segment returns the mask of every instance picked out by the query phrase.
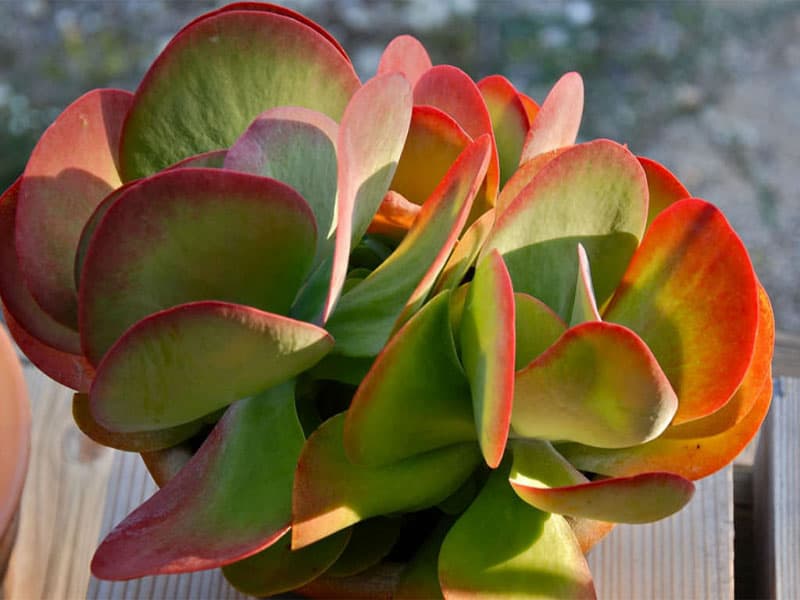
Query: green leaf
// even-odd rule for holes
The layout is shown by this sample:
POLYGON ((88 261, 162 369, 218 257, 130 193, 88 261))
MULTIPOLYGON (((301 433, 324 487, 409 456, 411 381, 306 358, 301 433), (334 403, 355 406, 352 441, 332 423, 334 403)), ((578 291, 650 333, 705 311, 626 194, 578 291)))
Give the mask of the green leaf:
POLYGON ((289 380, 318 362, 331 348, 333 341, 325 331, 315 326, 248 307, 222 302, 205 301, 181 305, 158 313, 139 322, 126 333, 105 357, 98 370, 90 395, 92 417, 103 427, 118 432, 135 432, 165 429, 193 421, 233 402, 289 380))
POLYGON ((97 577, 114 580, 135 578, 147 575, 193 571, 218 567, 251 555, 273 544, 288 531, 291 518, 291 490, 296 462, 303 444, 303 434, 294 409, 293 383, 288 383, 240 402, 231 407, 191 460, 162 488, 121 523, 103 540, 92 561, 92 572, 97 577))
POLYGON ((339 298, 347 270, 350 251, 362 238, 388 190, 398 164, 410 123, 412 107, 411 89, 407 80, 398 72, 374 77, 357 91, 348 105, 341 122, 337 141, 338 171, 337 225, 331 283, 322 318, 323 323, 328 320, 339 298))
POLYGON ((464 513, 450 530, 443 542, 439 556, 439 580, 446 598, 500 598, 504 597, 531 598, 595 598, 594 588, 588 566, 570 526, 561 516, 548 514, 531 507, 518 498, 507 481, 508 467, 502 467, 492 473, 486 485, 470 508, 464 513))
POLYGON ((334 564, 326 571, 326 575, 337 577, 345 577, 357 574, 379 563, 390 551, 400 535, 402 520, 398 517, 391 517, 377 516, 358 523, 352 527, 352 534, 346 548, 334 564))
POLYGON ((525 367, 546 350, 566 331, 567 327, 563 320, 541 301, 526 294, 517 292, 515 296, 515 332, 516 346, 515 369, 519 370, 525 367))
POLYGON ((148 176, 189 156, 230 146, 256 117, 267 109, 280 106, 301 106, 322 112, 336 120, 342 116, 345 106, 360 84, 349 61, 328 39, 296 18, 261 10, 234 10, 212 13, 194 21, 178 33, 155 61, 138 88, 124 130, 121 145, 121 170, 125 180, 148 176))
POLYGON ((515 335, 515 300, 510 278, 499 252, 493 251, 478 263, 473 280, 470 285, 460 324, 460 349, 465 372, 470 386, 475 424, 484 458, 491 468, 496 468, 502 459, 508 436, 514 395, 515 335))
POLYGON ((569 148, 546 164, 497 219, 494 229, 482 251, 483 256, 495 248, 502 254, 512 278, 515 291, 527 293, 543 301, 565 320, 570 318, 578 273, 578 263, 574 248, 579 243, 583 244, 591 263, 597 302, 601 307, 616 289, 644 231, 648 202, 647 181, 638 160, 624 147, 608 140, 598 140, 569 148))
POLYGON ((459 487, 479 463, 480 454, 475 444, 460 444, 422 454, 390 465, 376 468, 353 464, 346 457, 343 444, 344 414, 339 414, 328 420, 308 439, 298 462, 294 486, 293 501, 292 548, 301 548, 362 520, 379 515, 417 510, 436 505, 459 487))
POLYGON ((278 314, 286 314, 311 265, 315 250, 316 236, 314 217, 305 201, 292 189, 280 182, 247 174, 215 169, 175 169, 152 177, 130 188, 112 203, 94 233, 85 259, 81 280, 81 333, 88 358, 96 364, 126 329, 147 315, 183 303, 201 300, 219 300, 247 305, 278 314))
POLYGON ((569 325, 572 326, 591 321, 600 321, 601 319, 595 298, 588 256, 582 244, 578 244, 577 248, 578 260, 578 276, 575 291, 575 298, 573 303, 572 312, 569 325))
POLYGON ((455 351, 450 321, 449 292, 439 295, 423 307, 391 340, 379 356, 359 387, 347 413, 344 440, 347 456, 356 463, 374 466, 389 464, 430 450, 477 439, 468 382, 455 351))
POLYGON ((677 398, 655 358, 641 339, 628 329, 614 324, 599 322, 588 322, 570 329, 544 353, 516 375, 512 428, 519 436, 551 440, 569 440, 606 448, 618 448, 640 444, 657 437, 669 424, 677 409, 677 398))

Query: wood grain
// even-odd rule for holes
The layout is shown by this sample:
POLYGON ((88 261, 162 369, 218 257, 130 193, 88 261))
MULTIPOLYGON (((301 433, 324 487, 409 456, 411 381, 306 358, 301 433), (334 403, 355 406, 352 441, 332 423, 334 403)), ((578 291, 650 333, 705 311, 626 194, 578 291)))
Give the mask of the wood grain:
POLYGON ((716 474, 697 483, 697 491, 690 504, 678 513, 667 519, 647 525, 619 525, 589 555, 589 563, 594 574, 599 598, 607 600, 670 599, 733 599, 733 490, 732 467, 730 466, 716 474))
POLYGON ((30 467, 22 499, 19 535, 2 588, 3 598, 31 600, 38 598, 79 598, 84 596, 89 577, 88 564, 97 542, 106 489, 113 456, 111 451, 96 444, 84 436, 71 421, 71 392, 38 372, 32 366, 26 366, 25 373, 31 404, 33 423, 30 467))
POLYGON ((761 596, 781 599, 800 598, 800 475, 797 464, 800 453, 800 380, 781 376, 775 382, 772 407, 764 425, 753 473, 754 512, 753 523, 756 552, 760 569, 758 573, 758 590, 761 596))

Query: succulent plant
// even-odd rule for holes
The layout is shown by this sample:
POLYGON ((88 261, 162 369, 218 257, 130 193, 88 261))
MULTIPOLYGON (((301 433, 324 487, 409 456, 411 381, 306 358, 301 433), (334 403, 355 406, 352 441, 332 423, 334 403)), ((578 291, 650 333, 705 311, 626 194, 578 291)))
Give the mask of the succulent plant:
POLYGON ((583 554, 617 522, 640 523, 667 517, 690 501, 694 481, 727 465, 755 434, 770 404, 773 331, 771 306, 740 240, 717 208, 692 196, 667 168, 607 139, 576 143, 583 106, 582 80, 573 72, 559 80, 540 106, 500 75, 474 81, 457 67, 433 64, 419 41, 404 35, 388 44, 374 78, 361 84, 344 50, 322 27, 283 7, 239 2, 200 17, 180 31, 155 61, 136 91, 93 90, 71 104, 41 137, 22 175, 0 200, 0 286, 8 327, 29 358, 51 377, 77 390, 73 407, 77 425, 100 444, 140 453, 161 489, 106 536, 92 562, 94 575, 112 580, 221 567, 231 583, 248 594, 269 595, 299 588, 318 594, 381 562, 400 563, 389 583, 396 597, 519 595, 591 598, 595 589, 583 554))

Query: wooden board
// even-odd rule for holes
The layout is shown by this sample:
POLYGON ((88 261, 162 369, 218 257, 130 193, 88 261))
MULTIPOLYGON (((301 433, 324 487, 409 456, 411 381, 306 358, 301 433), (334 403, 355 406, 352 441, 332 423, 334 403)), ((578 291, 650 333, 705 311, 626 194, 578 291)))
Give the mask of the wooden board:
POLYGON ((800 455, 800 380, 786 377, 776 379, 771 410, 763 427, 753 473, 753 494, 754 502, 753 525, 758 571, 758 594, 766 598, 791 599, 800 598, 800 473, 797 468, 800 455))

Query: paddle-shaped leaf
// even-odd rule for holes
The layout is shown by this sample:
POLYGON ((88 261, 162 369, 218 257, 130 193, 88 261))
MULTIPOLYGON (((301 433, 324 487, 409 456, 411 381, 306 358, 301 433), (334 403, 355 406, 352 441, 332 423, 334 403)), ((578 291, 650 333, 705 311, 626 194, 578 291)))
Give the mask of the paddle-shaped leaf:
POLYGON ((369 517, 396 512, 418 510, 432 506, 446 498, 458 488, 480 462, 480 452, 474 443, 460 444, 422 454, 393 464, 377 468, 353 464, 346 457, 343 444, 344 414, 339 414, 327 421, 309 437, 300 457, 295 476, 293 497, 292 548, 301 548, 369 517))
POLYGON ((492 75, 481 80, 477 85, 486 103, 491 120, 498 151, 500 172, 500 184, 501 188, 518 167, 523 147, 529 127, 528 117, 525 109, 514 86, 504 77, 497 75, 492 75))
POLYGON ((278 107, 262 113, 228 151, 224 165, 226 169, 234 170, 272 178, 287 184, 296 190, 309 205, 315 216, 318 230, 318 243, 313 267, 332 254, 335 230, 335 207, 337 187, 337 171, 336 142, 339 126, 329 117, 321 113, 298 107, 278 107))
POLYGON ((396 72, 402 73, 412 85, 432 66, 431 60, 426 50, 419 40, 409 35, 401 35, 396 37, 387 45, 381 57, 377 70, 378 75, 396 72))
POLYGON ((539 154, 518 167, 503 187, 498 197, 496 205, 496 210, 498 214, 503 212, 543 168, 550 161, 569 149, 569 145, 561 148, 539 154))
POLYGON ((470 285, 460 324, 460 349, 465 372, 470 386, 475 424, 484 459, 491 468, 496 468, 502 459, 508 437, 514 393, 515 337, 515 300, 510 278, 500 255, 495 250, 478 263, 473 280, 470 285))
POLYGON ((693 480, 707 476, 722 468, 743 450, 756 433, 769 408, 772 390, 771 363, 774 340, 774 321, 767 294, 761 289, 759 294, 760 306, 756 352, 741 386, 733 397, 723 408, 708 416, 682 425, 671 426, 659 438, 641 446, 612 450, 591 448, 577 444, 562 444, 558 450, 580 469, 612 476, 625 476, 652 471, 669 471, 693 480))
POLYGON ((334 564, 327 570, 326 574, 335 577, 346 577, 360 573, 377 564, 388 554, 400 535, 402 520, 398 516, 390 517, 378 516, 360 522, 352 527, 352 534, 346 548, 334 564))
POLYGON ((314 257, 316 235, 314 218, 308 206, 295 190, 277 181, 247 174, 215 169, 175 169, 156 175, 130 188, 111 204, 92 237, 81 276, 81 332, 86 355, 96 364, 126 329, 147 315, 186 302, 210 299, 234 302, 286 315, 314 257))
POLYGON ((421 205, 428 199, 444 177, 461 152, 470 144, 471 138, 452 117, 440 109, 430 106, 414 106, 409 131, 390 187, 415 204, 421 205))
POLYGON ((601 319, 594 294, 594 290, 592 281, 590 264, 585 249, 582 244, 578 244, 577 248, 578 260, 578 278, 577 280, 571 318, 569 323, 570 327, 584 322, 591 321, 600 321, 601 319))
POLYGON ((594 588, 588 566, 572 531, 563 517, 542 512, 528 505, 517 497, 508 482, 508 467, 503 467, 491 473, 488 481, 475 501, 451 528, 444 541, 439 556, 439 579, 446 599, 489 597, 595 598, 594 588))
POLYGON ((335 313, 327 325, 336 342, 336 353, 353 356, 374 356, 381 350, 399 318, 403 322, 414 313, 426 298, 465 224, 473 201, 487 168, 491 147, 489 138, 483 137, 474 142, 463 152, 422 209, 410 231, 390 257, 386 260, 362 282, 342 297, 335 313))
POLYGON ((15 244, 15 226, 21 177, 15 181, 0 197, 0 298, 7 311, 13 316, 15 321, 41 343, 49 346, 58 351, 74 354, 80 354, 80 342, 78 332, 58 322, 38 305, 28 289, 20 269, 15 244))
POLYGON ((348 410, 345 425, 344 443, 348 457, 356 463, 368 465, 384 465, 441 447, 476 439, 469 384, 456 354, 450 320, 449 293, 442 293, 424 306, 390 341, 381 353, 359 387, 348 410))
POLYGON ((532 122, 523 147, 520 161, 521 165, 539 154, 574 144, 578 133, 583 112, 584 98, 584 90, 582 78, 578 73, 572 72, 563 75, 550 91, 541 106, 532 122))
POLYGON ((364 234, 387 191, 398 164, 411 119, 412 101, 410 84, 401 74, 394 73, 378 76, 368 82, 356 92, 346 109, 339 129, 337 142, 338 174, 337 224, 331 282, 322 317, 323 324, 329 318, 339 298, 346 275, 350 251, 364 234))
POLYGON ((172 447, 190 438, 201 431, 205 425, 202 419, 165 429, 148 431, 123 433, 108 430, 95 421, 91 413, 88 394, 78 393, 73 395, 72 412, 75 423, 81 431, 94 441, 108 447, 126 451, 139 452, 152 452, 172 447))
POLYGON ((680 401, 675 424, 705 416, 715 411, 728 401, 741 383, 752 357, 758 317, 757 281, 744 245, 718 209, 702 200, 686 199, 674 203, 654 220, 624 275, 618 292, 603 315, 604 319, 625 325, 640 335, 661 364, 680 401))
POLYGON ((414 85, 414 104, 432 106, 442 110, 453 118, 474 141, 483 135, 489 135, 491 140, 491 158, 486 174, 486 180, 472 212, 472 221, 494 206, 498 194, 500 173, 499 162, 492 123, 488 108, 478 87, 466 73, 451 65, 437 65, 425 72, 414 85))
POLYGON ((574 249, 578 242, 585 246, 591 265, 597 304, 602 306, 615 290, 643 234, 647 215, 647 185, 644 173, 638 161, 626 148, 608 140, 597 140, 568 149, 548 163, 503 213, 498 215, 494 230, 483 249, 483 255, 496 248, 502 253, 517 291, 530 294, 542 300, 564 319, 570 318, 578 273, 578 262, 574 249))
POLYGON ((249 307, 217 301, 202 301, 182 305, 159 312, 139 322, 122 336, 101 362, 90 393, 92 415, 99 424, 112 431, 127 432, 149 431, 172 427, 195 420, 240 399, 286 381, 314 365, 330 350, 334 342, 324 330, 316 326, 249 307))
POLYGON ((644 157, 638 157, 647 177, 649 192, 649 208, 647 225, 648 228, 657 215, 670 205, 679 200, 691 197, 691 195, 681 182, 666 167, 651 159, 644 157))
POLYGON ((315 579, 326 571, 334 563, 344 550, 351 536, 351 528, 336 533, 306 547, 294 550, 291 549, 291 536, 287 535, 257 554, 223 567, 223 575, 235 588, 244 593, 256 597, 268 597, 291 591, 315 579))
POLYGON ((68 353, 52 347, 46 344, 19 325, 9 311, 3 307, 3 315, 10 334, 20 349, 37 368, 57 382, 78 391, 88 391, 95 374, 94 368, 83 355, 68 353))
POLYGON ((260 10, 228 10, 206 16, 193 22, 178 33, 155 61, 137 89, 131 110, 125 122, 120 151, 121 171, 125 180, 148 176, 189 156, 229 147, 258 115, 270 108, 280 106, 301 106, 322 112, 334 119, 340 118, 348 101, 359 86, 358 79, 349 61, 325 36, 293 17, 260 10))
POLYGON ((685 506, 694 494, 694 486, 690 481, 671 473, 646 473, 630 477, 604 479, 590 482, 572 467, 549 443, 536 441, 526 442, 520 441, 513 445, 514 460, 511 472, 510 483, 519 497, 532 506, 546 512, 613 522, 636 523, 652 522, 669 516, 685 506))
POLYGON ((31 154, 20 183, 16 222, 16 249, 24 278, 38 304, 57 321, 72 328, 77 328, 77 296, 73 272, 74 255, 83 226, 98 203, 121 183, 117 163, 122 122, 131 104, 132 94, 121 90, 100 89, 89 92, 68 106, 42 136, 31 154))
POLYGON ((600 322, 587 322, 570 329, 550 348, 516 375, 512 428, 520 436, 540 439, 577 441, 599 447, 618 448, 639 444, 653 439, 663 432, 674 416, 679 402, 653 355, 641 339, 631 331, 618 325, 600 322))
POLYGON ((515 293, 515 332, 516 346, 515 369, 519 370, 525 367, 546 350, 566 331, 567 327, 565 322, 541 301, 526 294, 520 293, 515 293))
POLYGON ((294 469, 303 441, 303 434, 294 409, 294 383, 286 383, 231 407, 187 465, 153 496, 111 531, 96 551, 91 567, 95 576, 112 580, 127 579, 154 574, 184 572, 218 567, 249 556, 271 545, 288 531, 291 517, 291 491, 294 469))

